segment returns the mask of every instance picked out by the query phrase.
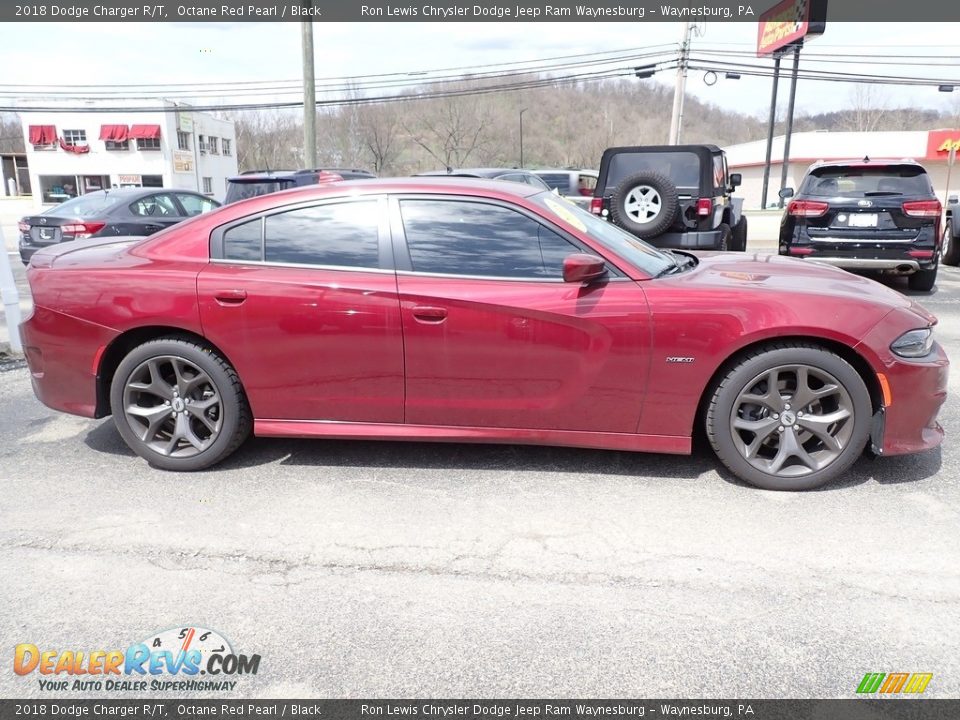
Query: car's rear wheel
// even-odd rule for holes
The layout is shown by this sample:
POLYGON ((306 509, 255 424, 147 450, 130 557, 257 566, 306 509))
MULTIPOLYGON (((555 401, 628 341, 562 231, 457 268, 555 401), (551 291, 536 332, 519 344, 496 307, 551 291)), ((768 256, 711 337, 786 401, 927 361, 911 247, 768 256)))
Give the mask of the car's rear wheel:
POLYGON ((841 357, 821 347, 796 343, 778 343, 750 353, 730 369, 715 387, 706 415, 706 433, 717 456, 736 476, 757 487, 773 490, 803 490, 821 486, 837 478, 861 455, 868 438, 872 411, 869 393, 859 373, 841 357))
POLYGON ((943 263, 949 266, 956 266, 960 265, 960 242, 957 242, 957 238, 953 236, 951 222, 947 222, 943 233, 941 249, 941 255, 943 263))
POLYGON ((743 253, 746 249, 748 224, 746 216, 741 216, 737 223, 732 228, 732 239, 730 245, 731 250, 743 253))
POLYGON ((111 387, 111 408, 118 431, 131 449, 153 465, 164 469, 182 471, 199 470, 218 463, 236 450, 250 434, 252 422, 249 406, 235 370, 213 350, 195 341, 179 338, 162 338, 137 346, 119 363, 111 387))
POLYGON ((930 292, 935 285, 938 272, 938 260, 935 260, 933 268, 918 271, 908 276, 908 286, 911 291, 930 292))
POLYGON ((667 176, 656 172, 640 172, 625 178, 612 193, 610 206, 611 218, 614 224, 642 238, 655 238, 664 233, 672 224, 678 211, 679 200, 676 188, 667 176))

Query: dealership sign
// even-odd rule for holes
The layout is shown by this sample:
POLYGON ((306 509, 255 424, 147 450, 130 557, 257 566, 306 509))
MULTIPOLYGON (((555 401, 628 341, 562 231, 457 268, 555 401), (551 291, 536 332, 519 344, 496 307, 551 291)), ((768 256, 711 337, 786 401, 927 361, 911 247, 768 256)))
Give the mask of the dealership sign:
POLYGON ((928 132, 926 159, 941 160, 945 161, 949 159, 951 151, 955 154, 960 148, 960 129, 953 130, 948 129, 944 130, 936 130, 928 132))
POLYGON ((818 36, 824 32, 826 13, 826 0, 784 0, 760 15, 758 27, 757 56, 770 55, 794 45, 801 44, 806 37, 818 36))

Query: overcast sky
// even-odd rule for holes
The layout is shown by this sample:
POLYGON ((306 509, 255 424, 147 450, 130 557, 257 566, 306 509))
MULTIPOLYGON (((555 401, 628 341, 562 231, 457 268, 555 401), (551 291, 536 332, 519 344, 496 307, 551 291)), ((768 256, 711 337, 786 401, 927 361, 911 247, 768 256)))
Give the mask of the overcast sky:
MULTIPOLYGON (((79 24, 7 24, 0 50, 0 84, 145 84, 296 79, 301 72, 299 23, 174 23, 162 24, 85 23, 79 24)), ((682 25, 667 23, 319 23, 314 26, 317 78, 503 63, 625 48, 636 48, 679 41, 682 25)), ((913 54, 954 56, 937 60, 939 67, 857 64, 853 65, 821 64, 821 69, 948 78, 960 81, 960 23, 831 24, 824 35, 808 44, 808 53, 913 54)), ((769 103, 770 78, 744 78, 738 81, 721 79, 710 88, 702 81, 703 72, 693 72, 688 80, 688 92, 721 106, 763 116, 769 103)), ((755 23, 713 23, 706 23, 692 47, 754 50, 757 28, 755 23)), ((797 110, 810 113, 840 109, 849 103, 852 88, 849 84, 800 81, 797 110)), ((960 104, 960 88, 953 94, 940 93, 934 88, 908 88, 885 86, 877 90, 887 105, 946 109, 960 104)), ((673 83, 673 71, 640 82, 673 83)), ((801 69, 813 67, 812 59, 801 61, 801 69)), ((747 58, 738 62, 758 62, 747 58)))

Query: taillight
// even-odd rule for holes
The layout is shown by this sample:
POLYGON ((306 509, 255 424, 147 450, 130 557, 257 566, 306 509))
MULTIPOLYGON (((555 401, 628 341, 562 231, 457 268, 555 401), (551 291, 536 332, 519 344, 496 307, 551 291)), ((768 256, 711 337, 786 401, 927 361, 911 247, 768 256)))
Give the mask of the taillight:
POLYGON ((819 217, 825 215, 829 208, 829 204, 825 202, 802 200, 793 200, 788 205, 788 214, 792 216, 803 217, 819 217))
POLYGON ((590 203, 590 212, 596 215, 601 215, 602 213, 603 205, 602 198, 594 197, 590 203))
POLYGON ((106 222, 82 222, 76 223, 65 224, 60 227, 63 234, 69 234, 73 235, 75 239, 81 239, 88 238, 100 230, 105 226, 106 222))
POLYGON ((697 216, 704 217, 711 215, 713 208, 713 202, 711 198, 702 198, 697 201, 697 216))
POLYGON ((811 248, 805 247, 792 247, 788 250, 790 255, 799 256, 803 256, 810 255, 815 251, 811 248))
POLYGON ((588 196, 586 197, 592 196, 594 191, 588 188, 582 187, 577 189, 579 190, 578 191, 581 196, 588 196))
POLYGON ((922 201, 907 201, 902 204, 903 213, 911 217, 930 218, 939 218, 942 211, 941 203, 937 200, 924 200, 922 201))
POLYGON ((18 221, 18 227, 19 231, 23 233, 29 233, 31 227, 28 222, 22 221, 18 221))

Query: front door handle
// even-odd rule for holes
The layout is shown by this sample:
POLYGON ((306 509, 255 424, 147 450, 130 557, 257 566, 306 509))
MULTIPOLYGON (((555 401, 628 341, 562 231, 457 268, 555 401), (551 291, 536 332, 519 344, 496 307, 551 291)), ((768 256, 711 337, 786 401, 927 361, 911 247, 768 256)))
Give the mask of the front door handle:
POLYGON ((412 310, 415 319, 422 323, 435 324, 443 322, 447 316, 447 312, 446 308, 433 306, 414 306, 412 310))
POLYGON ((240 289, 228 289, 226 290, 219 290, 214 293, 214 298, 219 305, 226 306, 236 306, 242 304, 247 297, 247 291, 240 289))

